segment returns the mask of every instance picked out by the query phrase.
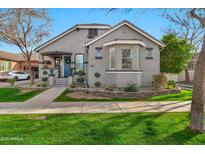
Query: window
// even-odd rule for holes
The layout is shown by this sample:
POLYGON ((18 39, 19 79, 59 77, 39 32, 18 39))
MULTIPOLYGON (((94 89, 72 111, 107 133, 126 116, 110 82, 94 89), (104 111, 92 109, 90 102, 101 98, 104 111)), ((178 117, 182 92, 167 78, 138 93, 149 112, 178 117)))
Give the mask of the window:
POLYGON ((0 59, 0 72, 10 71, 11 69, 11 62, 9 61, 3 61, 5 60, 1 61, 0 59))
POLYGON ((116 66, 115 58, 115 48, 110 48, 109 52, 110 56, 109 55, 110 59, 109 61, 110 69, 114 70, 112 69, 116 69, 116 68, 115 64, 116 66))
POLYGON ((196 65, 197 64, 191 63, 188 64, 188 69, 192 71, 195 69, 196 65))
POLYGON ((146 48, 147 54, 146 60, 147 59, 153 59, 153 48, 146 48))
POLYGON ((80 71, 84 71, 84 55, 82 54, 76 54, 75 59, 75 70, 76 72, 80 71))
POLYGON ((131 49, 129 48, 124 48, 126 49, 122 49, 122 70, 131 70, 132 68, 132 56, 131 49))
POLYGON ((102 59, 102 48, 100 47, 96 47, 96 59, 102 59))
POLYGON ((98 35, 98 33, 97 29, 88 29, 88 38, 92 38, 98 35))

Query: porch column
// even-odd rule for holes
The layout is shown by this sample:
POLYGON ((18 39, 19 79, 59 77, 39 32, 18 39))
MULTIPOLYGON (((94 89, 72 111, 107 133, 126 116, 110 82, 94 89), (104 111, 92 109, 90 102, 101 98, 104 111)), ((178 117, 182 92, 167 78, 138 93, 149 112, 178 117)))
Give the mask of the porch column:
POLYGON ((42 70, 44 66, 44 56, 40 53, 38 53, 38 57, 39 61, 38 59, 39 73, 39 77, 41 80, 42 76, 42 70))

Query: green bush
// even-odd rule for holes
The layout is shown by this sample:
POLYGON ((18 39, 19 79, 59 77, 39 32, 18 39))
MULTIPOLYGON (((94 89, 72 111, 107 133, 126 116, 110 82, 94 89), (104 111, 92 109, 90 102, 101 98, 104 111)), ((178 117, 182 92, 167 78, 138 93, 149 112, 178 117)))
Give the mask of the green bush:
POLYGON ((98 78, 101 76, 100 73, 96 72, 98 73, 95 73, 95 77, 98 78))
POLYGON ((153 86, 157 89, 165 88, 167 84, 167 78, 165 74, 163 72, 162 74, 156 75, 153 76, 153 86))
POLYGON ((133 83, 128 83, 126 87, 124 89, 125 92, 134 92, 138 91, 137 84, 133 83))
POLYGON ((43 87, 47 87, 48 85, 48 83, 47 82, 43 82, 41 86, 43 87))
POLYGON ((85 74, 85 72, 81 70, 81 71, 76 72, 76 74, 80 76, 84 76, 85 74))
POLYGON ((170 80, 167 82, 167 86, 171 88, 176 88, 176 81, 172 80, 170 80))
POLYGON ((47 80, 48 82, 48 77, 42 77, 42 81, 46 82, 47 80))
POLYGON ((97 81, 96 80, 95 85, 96 87, 100 87, 101 86, 101 82, 97 81))
POLYGON ((39 83, 37 83, 36 86, 39 87, 42 85, 39 83))
POLYGON ((48 73, 48 72, 44 70, 43 73, 43 75, 47 75, 48 73))
POLYGON ((15 86, 14 85, 16 81, 16 79, 14 78, 10 79, 8 79, 7 81, 11 86, 15 86))
POLYGON ((84 77, 79 77, 76 79, 78 83, 83 84, 85 80, 84 77))

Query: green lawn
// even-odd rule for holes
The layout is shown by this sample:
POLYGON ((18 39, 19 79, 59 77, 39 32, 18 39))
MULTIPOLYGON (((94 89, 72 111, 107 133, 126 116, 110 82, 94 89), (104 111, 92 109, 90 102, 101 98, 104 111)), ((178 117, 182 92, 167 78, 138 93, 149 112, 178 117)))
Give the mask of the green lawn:
POLYGON ((47 115, 47 119, 41 120, 37 117, 46 115, 2 115, 0 117, 0 144, 86 144, 90 145, 95 144, 205 144, 205 134, 193 133, 187 127, 189 123, 189 113, 126 113, 122 113, 120 114, 53 114, 47 115), (17 138, 19 140, 2 140, 5 138, 9 139, 13 137, 17 138))
POLYGON ((38 94, 42 92, 44 90, 35 90, 28 92, 22 92, 22 90, 18 88, 0 88, 0 102, 22 102, 27 100, 38 94))
POLYGON ((186 90, 181 90, 181 93, 179 94, 172 94, 160 96, 155 96, 147 99, 150 101, 184 101, 191 100, 192 98, 192 91, 186 90))
POLYGON ((182 90, 180 94, 172 94, 159 96, 155 96, 147 98, 135 99, 137 98, 120 98, 104 99, 80 99, 72 98, 68 96, 65 96, 69 93, 72 92, 71 90, 67 89, 61 95, 54 100, 57 102, 79 102, 84 101, 93 102, 114 101, 182 101, 191 100, 192 98, 192 91, 186 90, 182 90))

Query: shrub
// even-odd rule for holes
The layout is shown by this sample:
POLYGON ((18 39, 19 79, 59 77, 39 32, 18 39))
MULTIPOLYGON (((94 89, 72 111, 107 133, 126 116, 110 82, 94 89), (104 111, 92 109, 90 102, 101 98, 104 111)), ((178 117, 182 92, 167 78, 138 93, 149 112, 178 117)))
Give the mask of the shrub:
POLYGON ((8 79, 8 83, 12 86, 14 86, 14 85, 16 81, 16 79, 14 78, 10 79, 8 79))
POLYGON ((133 83, 128 83, 126 87, 124 89, 125 92, 134 92, 138 91, 137 84, 133 83))
POLYGON ((43 82, 41 86, 43 87, 47 87, 48 85, 48 83, 47 82, 43 82))
POLYGON ((43 73, 43 75, 47 75, 48 73, 48 72, 44 70, 43 73))
POLYGON ((42 81, 46 82, 47 80, 48 82, 48 77, 42 77, 42 81))
POLYGON ((96 87, 100 87, 101 86, 101 82, 97 81, 96 80, 95 85, 96 87))
POLYGON ((75 84, 71 84, 70 87, 71 88, 75 88, 77 86, 75 84))
POLYGON ((95 73, 95 77, 98 78, 101 76, 100 73, 96 72, 98 73, 95 73))
POLYGON ((176 88, 176 81, 172 80, 170 80, 167 82, 167 86, 170 88, 176 88))
POLYGON ((153 76, 153 86, 157 89, 165 88, 167 84, 167 78, 165 74, 163 72, 162 74, 156 75, 153 76))
POLYGON ((76 74, 80 76, 84 76, 85 74, 85 72, 80 70, 81 71, 76 72, 76 74))
POLYGON ((39 83, 37 83, 36 86, 39 87, 42 85, 39 83))
POLYGON ((85 80, 84 77, 79 77, 76 79, 78 83, 83 84, 85 80))

